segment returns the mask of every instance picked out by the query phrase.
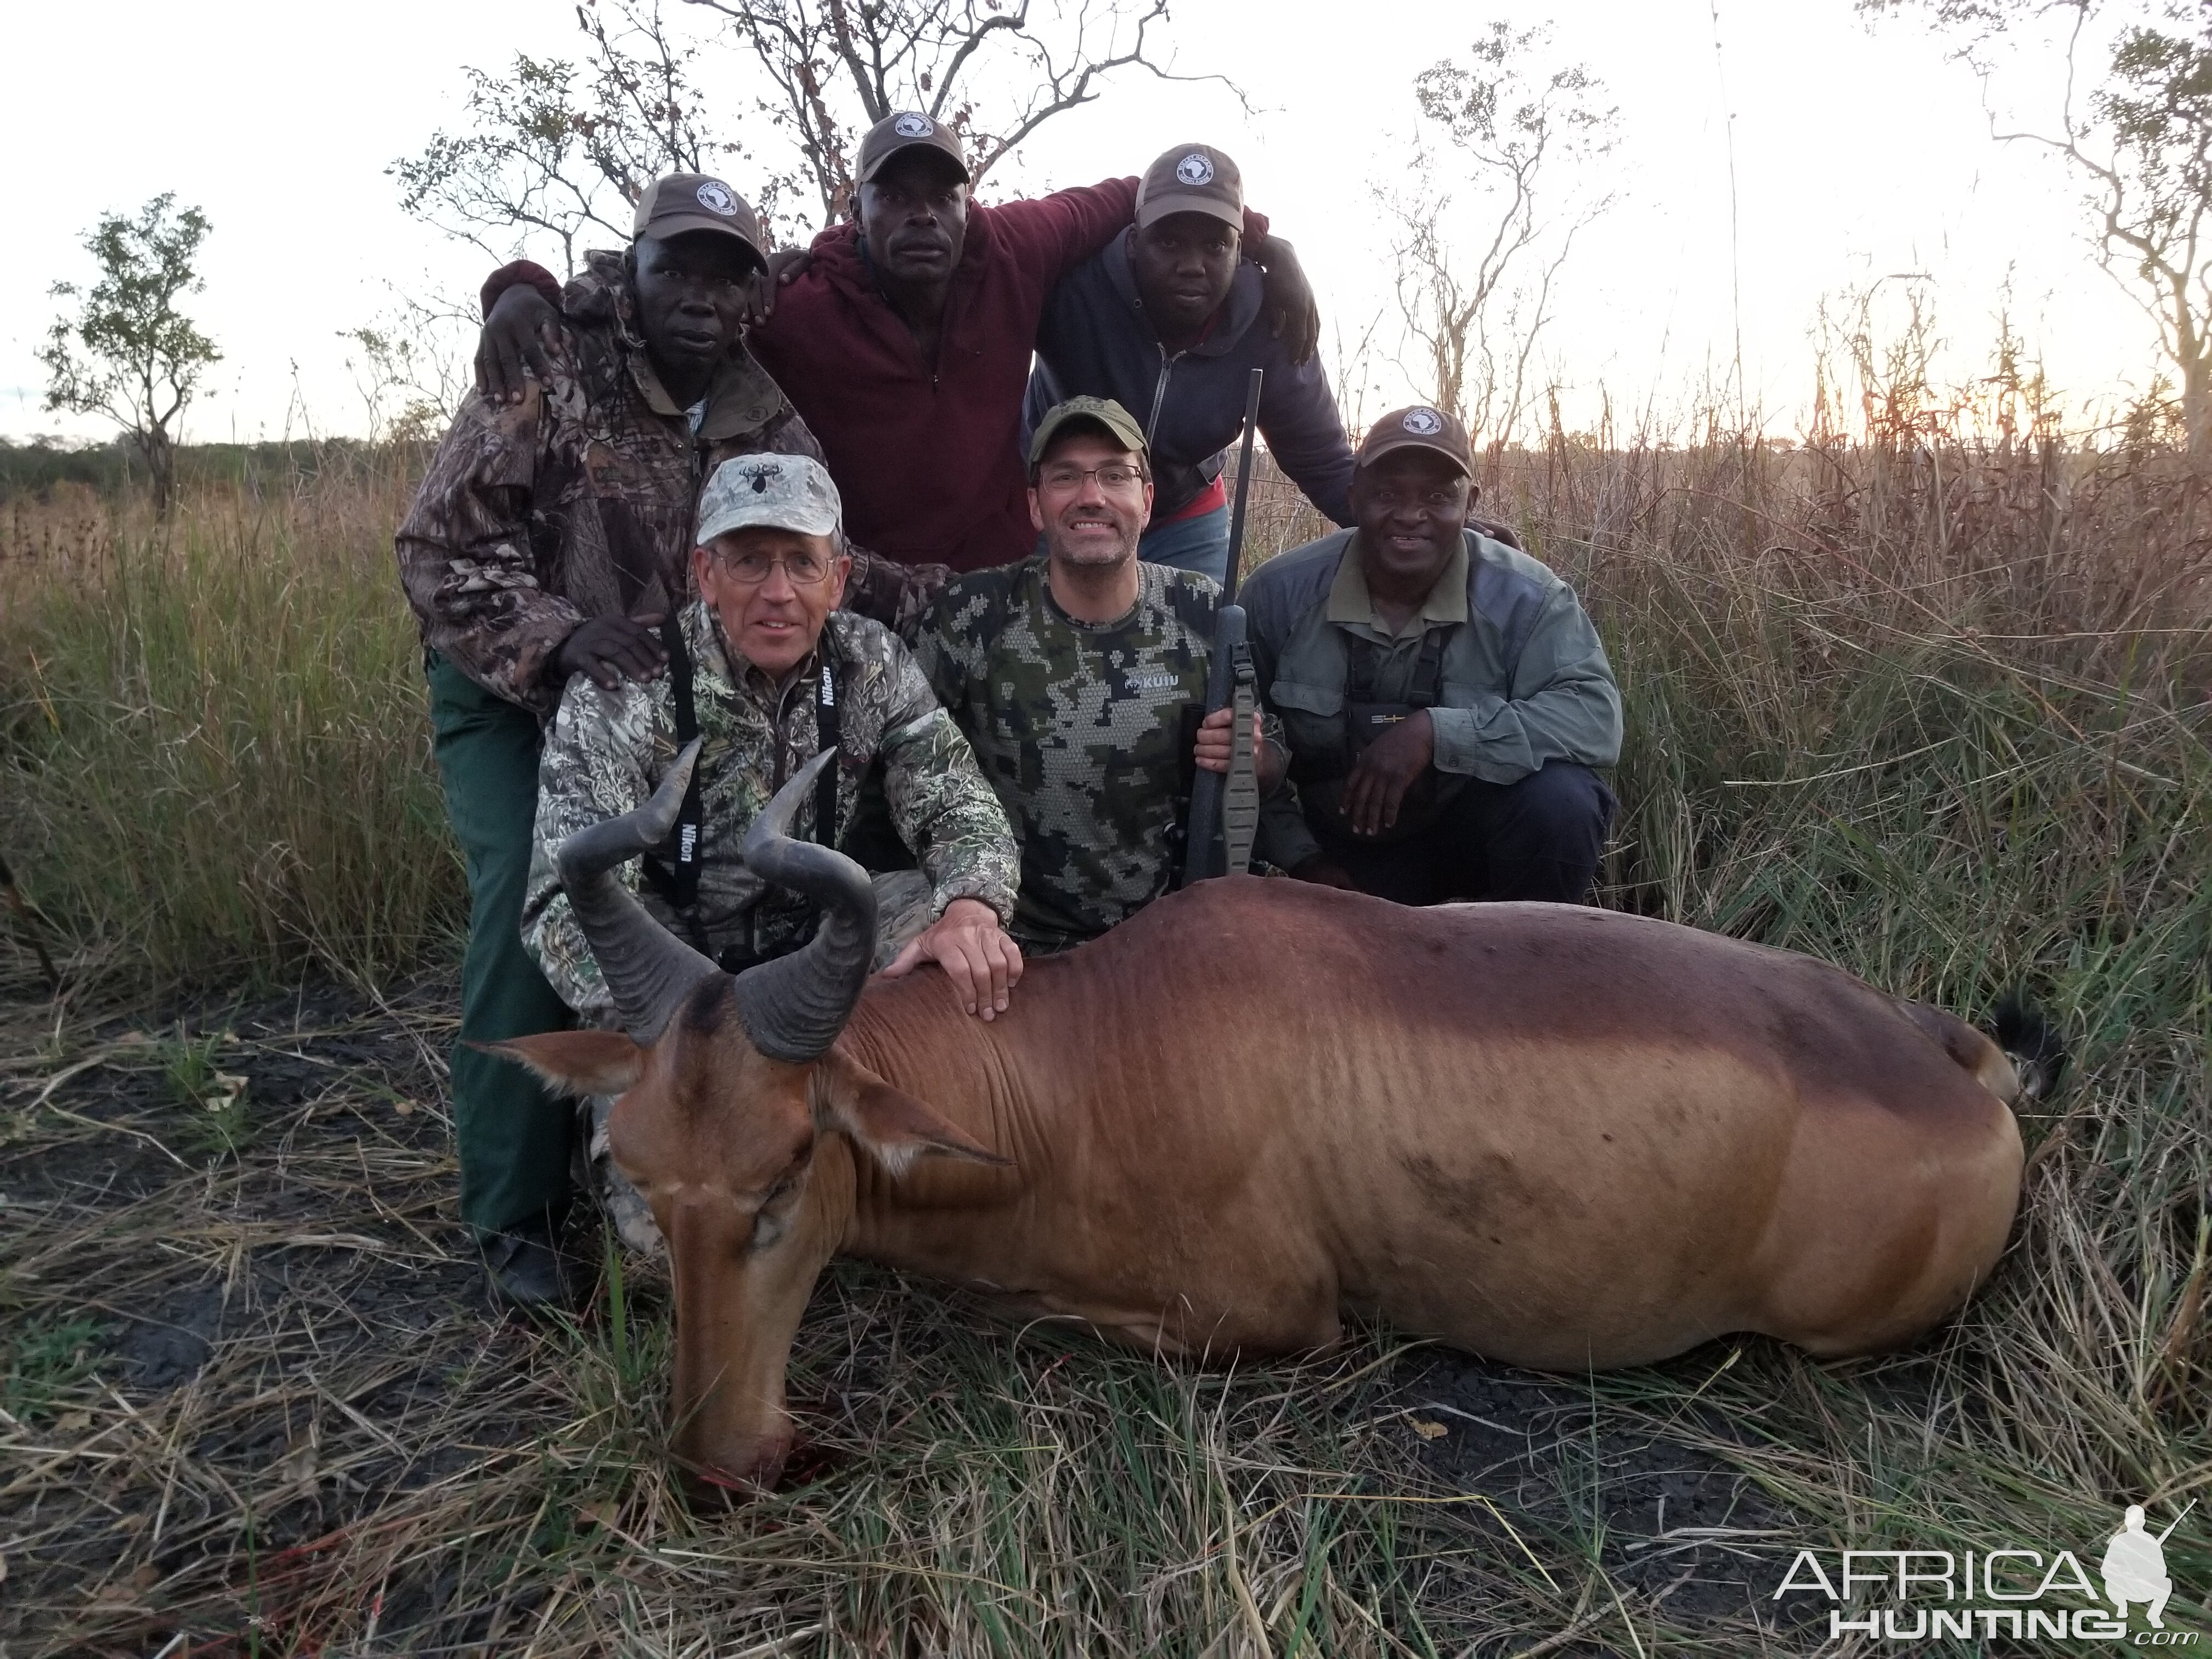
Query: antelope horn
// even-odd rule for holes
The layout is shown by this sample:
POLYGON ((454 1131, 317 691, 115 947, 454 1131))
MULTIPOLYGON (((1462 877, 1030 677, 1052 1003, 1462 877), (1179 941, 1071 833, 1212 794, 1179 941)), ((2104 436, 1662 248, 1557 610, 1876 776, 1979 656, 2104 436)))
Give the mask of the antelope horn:
POLYGON ((665 842, 676 822, 701 746, 697 740, 688 744, 648 801, 628 813, 574 833, 559 843, 553 854, 556 869, 629 1037, 643 1047, 657 1039, 689 995, 702 983, 720 975, 720 969, 658 923, 612 873, 619 866, 665 842))
POLYGON ((811 795, 823 769, 836 763, 836 750, 826 750, 790 779, 754 822, 741 851, 748 868, 761 878, 797 891, 822 907, 823 919, 814 938, 799 952, 747 969, 735 981, 740 1015, 754 1048, 771 1058, 793 1062, 810 1061, 830 1048, 849 1018, 871 969, 876 941, 877 902, 871 880, 857 863, 833 848, 791 838, 790 827, 799 804, 811 795))

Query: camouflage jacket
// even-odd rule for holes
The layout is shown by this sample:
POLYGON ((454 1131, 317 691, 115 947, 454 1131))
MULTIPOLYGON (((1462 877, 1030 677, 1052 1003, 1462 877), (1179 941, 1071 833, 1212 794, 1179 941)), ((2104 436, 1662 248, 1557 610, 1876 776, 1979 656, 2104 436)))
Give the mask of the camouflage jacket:
MULTIPOLYGON (((522 403, 494 407, 471 392, 437 450, 395 541, 403 585, 428 644, 494 694, 547 716, 563 689, 547 674, 551 654, 580 622, 599 615, 664 613, 690 593, 689 562, 698 490, 714 465, 732 456, 767 451, 822 457, 817 442, 772 379, 741 347, 733 347, 700 406, 679 410, 653 374, 635 322, 633 300, 617 255, 593 254, 592 281, 570 284, 567 344, 545 382, 532 381, 522 403)), ((845 606, 896 625, 913 625, 946 573, 907 569, 857 550, 845 606)))
MULTIPOLYGON (((1103 933, 1166 891, 1174 874, 1194 764, 1190 754, 1204 702, 1219 588, 1201 575, 1144 563, 1139 599, 1128 616, 1097 625, 1071 619, 1048 593, 1046 559, 1042 555, 1020 563, 954 578, 921 629, 916 653, 940 701, 968 738, 1013 823, 1021 854, 1019 897, 1010 928, 1024 949, 1042 953, 1068 948, 1103 933)), ((1270 718, 1267 734, 1279 745, 1279 726, 1270 718)))
MULTIPOLYGON (((933 885, 932 918, 957 897, 978 898, 1006 919, 1013 912, 1016 851, 1005 814, 979 774, 969 746, 933 696, 911 653, 881 624, 839 611, 824 626, 838 696, 839 826, 850 826, 860 787, 878 764, 893 826, 933 885)), ((813 910, 793 894, 766 886, 744 866, 739 848, 745 833, 780 785, 819 750, 814 658, 778 686, 730 652, 711 611, 696 600, 683 610, 679 622, 694 666, 702 816, 697 917, 711 953, 778 954, 802 944, 814 931, 813 910)), ((569 833, 633 809, 651 793, 678 755, 672 691, 667 676, 641 685, 626 680, 611 693, 581 674, 572 679, 550 727, 541 761, 532 862, 523 913, 522 937, 560 996, 586 1018, 603 1014, 610 1000, 552 866, 552 849, 569 833)), ((649 884, 640 896, 662 923, 685 931, 649 884)), ((811 794, 797 815, 793 834, 814 835, 814 801, 811 794)), ((622 879, 639 888, 639 865, 630 864, 622 879)))

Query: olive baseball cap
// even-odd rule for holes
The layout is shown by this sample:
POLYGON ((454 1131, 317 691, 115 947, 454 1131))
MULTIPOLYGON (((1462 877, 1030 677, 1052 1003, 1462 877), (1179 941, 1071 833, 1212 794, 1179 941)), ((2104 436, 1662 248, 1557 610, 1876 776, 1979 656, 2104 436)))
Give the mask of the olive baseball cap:
POLYGON ((765 453, 726 460, 712 474, 702 495, 697 541, 703 546, 726 532, 748 527, 769 527, 814 536, 834 536, 842 519, 840 493, 823 466, 808 456, 765 453))
POLYGON ((637 203, 634 234, 635 238, 665 238, 696 231, 719 232, 736 238, 758 259, 763 259, 763 238, 756 215, 746 201, 723 181, 709 176, 681 173, 665 176, 647 187, 637 203))
POLYGON ((1412 447, 1427 450, 1449 460, 1465 477, 1473 477, 1470 438, 1463 423, 1453 415, 1427 405, 1416 405, 1387 413, 1370 427, 1355 455, 1355 466, 1364 469, 1394 451, 1412 447))
POLYGON ((913 148, 932 149, 950 158, 958 168, 960 179, 966 183, 972 176, 957 137, 950 126, 917 111, 896 112, 872 127, 861 141, 857 155, 855 182, 860 185, 873 182, 893 156, 913 148))
POLYGON ((1040 465, 1052 441, 1070 424, 1090 423, 1102 428, 1129 452, 1145 456, 1147 447, 1142 430, 1133 416, 1118 401, 1080 395, 1055 405, 1042 417, 1033 434, 1028 453, 1028 465, 1033 469, 1040 465))
POLYGON ((1140 230, 1170 215, 1193 211, 1214 217, 1241 231, 1245 222, 1240 172, 1233 160, 1218 148, 1194 143, 1170 149, 1152 163, 1139 181, 1134 211, 1134 222, 1140 230))

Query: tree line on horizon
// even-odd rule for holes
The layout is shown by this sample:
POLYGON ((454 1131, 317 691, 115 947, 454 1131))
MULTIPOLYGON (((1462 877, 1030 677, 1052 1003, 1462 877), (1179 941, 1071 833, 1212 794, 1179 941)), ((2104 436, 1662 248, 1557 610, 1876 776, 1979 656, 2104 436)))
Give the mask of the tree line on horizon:
MULTIPOLYGON (((988 0, 672 0, 712 17, 705 32, 675 27, 662 0, 588 0, 576 9, 582 48, 574 61, 519 54, 502 72, 465 68, 465 125, 390 167, 407 212, 501 260, 533 250, 568 271, 590 239, 626 242, 630 206, 655 176, 738 163, 773 236, 795 242, 848 214, 857 136, 895 108, 920 107, 960 132, 978 182, 1048 120, 1098 99, 1118 76, 1218 82, 1245 99, 1228 76, 1180 75, 1163 47, 1167 0, 1067 0, 1009 11, 988 0), (758 140, 741 142, 714 125, 700 87, 744 85, 758 140)), ((1870 25, 1914 15, 1982 79, 1993 140, 2057 155, 2080 185, 2090 252, 2157 328, 2162 369, 2143 405, 2199 463, 2212 452, 2212 10, 2166 0, 1853 0, 1870 25), (1989 91, 2021 53, 2044 49, 2054 29, 2069 70, 2064 100, 2043 125, 2014 124, 1998 114, 1989 91)), ((1548 30, 1491 23, 1461 58, 1438 59, 1413 82, 1419 134, 1402 187, 1384 195, 1393 225, 1398 362, 1429 400, 1509 442, 1539 410, 1534 357, 1577 234, 1613 204, 1597 163, 1621 142, 1620 116, 1589 65, 1554 60, 1548 30)), ((182 307, 203 287, 198 257, 213 228, 203 212, 164 191, 134 213, 106 212, 83 240, 98 273, 89 285, 61 280, 50 291, 75 309, 54 320, 36 355, 49 375, 45 408, 111 420, 149 477, 157 514, 170 509, 181 422, 221 351, 182 307)), ((374 439, 434 440, 462 388, 434 332, 466 314, 403 299, 398 317, 343 331, 374 439)), ((1339 389, 1386 327, 1381 313, 1340 350, 1339 389)))

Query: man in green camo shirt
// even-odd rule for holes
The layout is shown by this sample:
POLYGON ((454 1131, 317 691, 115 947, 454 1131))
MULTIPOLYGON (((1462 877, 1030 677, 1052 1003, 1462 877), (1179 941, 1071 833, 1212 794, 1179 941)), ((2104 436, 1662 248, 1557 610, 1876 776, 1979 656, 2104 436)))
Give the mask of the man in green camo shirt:
MULTIPOLYGON (((1143 434, 1126 410, 1114 401, 1079 397, 1054 407, 1037 423, 1030 450, 1030 512, 1047 550, 1018 564, 957 577, 923 624, 915 655, 1005 805, 1020 848, 1020 885, 1009 933, 1032 955, 1066 950, 1102 933, 1167 890, 1176 872, 1192 765, 1225 772, 1232 747, 1229 709, 1201 720, 1220 589, 1204 575, 1139 562, 1135 552, 1153 497, 1143 434)), ((1273 715, 1256 719, 1259 782, 1263 797, 1280 786, 1287 758, 1273 715)))
MULTIPOLYGON (((731 970, 797 950, 813 934, 818 917, 797 895, 767 885, 744 860, 744 837, 779 787, 830 743, 838 750, 832 824, 817 821, 825 794, 802 802, 792 833, 834 844, 852 817, 862 779, 879 776, 891 826, 919 869, 877 875, 878 969, 897 976, 933 961, 945 971, 963 1008, 987 1020, 1005 1011, 1021 970, 1021 952, 1001 926, 1014 907, 1015 847, 1004 811, 905 646, 884 625, 837 608, 849 574, 835 483, 811 457, 766 453, 724 462, 705 489, 691 574, 699 594, 678 616, 684 657, 669 675, 604 686, 585 673, 570 678, 544 745, 521 935, 550 984, 586 1024, 612 1022, 612 1000, 558 877, 555 853, 567 836, 635 808, 654 792, 681 752, 678 707, 688 665, 690 711, 700 741, 696 897, 687 903, 666 864, 649 863, 640 896, 650 914, 731 970)), ((649 1253, 660 1248, 648 1208, 609 1159, 605 1123, 611 1100, 591 1100, 585 1140, 592 1183, 625 1242, 649 1253)))

